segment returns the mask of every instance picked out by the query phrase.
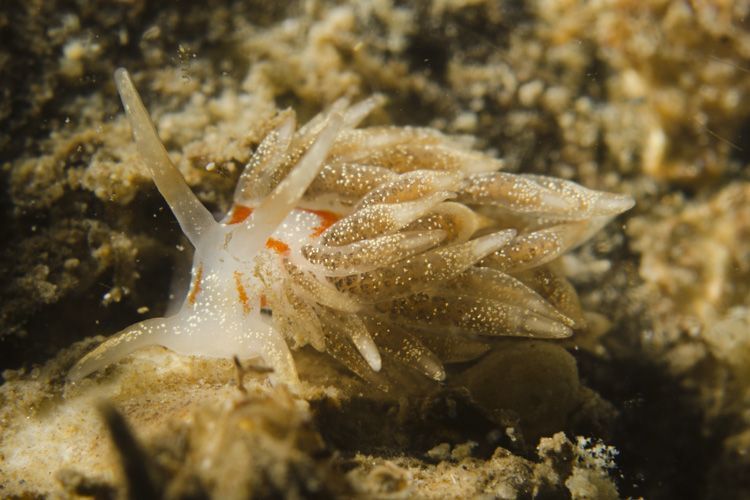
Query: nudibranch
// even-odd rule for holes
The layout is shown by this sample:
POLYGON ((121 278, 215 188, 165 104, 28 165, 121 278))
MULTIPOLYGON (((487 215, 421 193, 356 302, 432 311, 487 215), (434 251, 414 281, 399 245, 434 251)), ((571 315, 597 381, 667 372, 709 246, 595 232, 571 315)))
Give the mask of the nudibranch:
POLYGON ((568 337, 583 324, 576 293, 554 265, 557 257, 583 242, 612 218, 633 206, 630 196, 590 190, 565 179, 501 172, 502 161, 473 150, 466 139, 452 138, 430 128, 384 126, 356 128, 383 99, 375 95, 353 105, 342 99, 298 129, 291 109, 279 113, 238 180, 232 208, 220 222, 202 205, 171 161, 126 70, 118 68, 114 77, 142 160, 195 250, 190 287, 178 312, 170 317, 148 319, 130 326, 102 343, 74 366, 68 376, 75 381, 145 346, 160 345, 184 355, 215 357, 262 358, 278 381, 296 385, 299 379, 290 349, 309 345, 332 356, 361 377, 372 380, 385 364, 402 367, 438 381, 445 379, 444 363, 475 358, 486 350, 485 337, 514 336, 553 339, 568 337))

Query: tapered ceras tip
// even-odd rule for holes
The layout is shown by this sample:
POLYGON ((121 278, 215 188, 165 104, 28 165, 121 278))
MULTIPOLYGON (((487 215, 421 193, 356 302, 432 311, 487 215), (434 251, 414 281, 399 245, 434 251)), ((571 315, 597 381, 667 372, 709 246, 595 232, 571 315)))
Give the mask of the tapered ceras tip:
POLYGON ((595 206, 595 210, 597 214, 613 216, 618 215, 630 209, 635 205, 635 201, 631 196, 624 194, 606 193, 597 200, 595 206))
POLYGON ((126 68, 122 67, 118 67, 115 71, 114 73, 114 77, 116 81, 122 81, 127 78, 129 78, 129 74, 126 68))

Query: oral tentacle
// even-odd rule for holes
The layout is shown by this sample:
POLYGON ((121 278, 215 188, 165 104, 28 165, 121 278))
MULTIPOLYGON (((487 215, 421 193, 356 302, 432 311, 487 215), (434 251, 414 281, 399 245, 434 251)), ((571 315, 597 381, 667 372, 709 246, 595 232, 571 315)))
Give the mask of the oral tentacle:
POLYGON ((159 137, 146 109, 127 71, 123 67, 115 71, 115 82, 128 118, 138 150, 154 182, 176 217, 183 232, 197 249, 201 239, 217 224, 212 215, 194 194, 179 171, 171 161, 165 148, 159 137))
POLYGON ((68 373, 67 378, 72 381, 77 381, 91 373, 118 361, 136 350, 153 345, 162 345, 162 340, 168 336, 170 329, 170 318, 159 317, 150 319, 131 325, 108 339, 78 361, 68 373))

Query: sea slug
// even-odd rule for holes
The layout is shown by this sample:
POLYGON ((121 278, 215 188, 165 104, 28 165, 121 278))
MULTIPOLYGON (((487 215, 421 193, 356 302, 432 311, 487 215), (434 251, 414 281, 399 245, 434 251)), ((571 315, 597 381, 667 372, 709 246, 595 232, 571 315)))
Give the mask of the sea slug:
POLYGON ((550 265, 564 252, 582 243, 612 218, 634 205, 630 196, 594 191, 563 179, 501 172, 502 161, 472 150, 468 143, 427 128, 384 126, 357 129, 358 124, 383 100, 376 95, 353 105, 342 99, 298 129, 293 110, 281 111, 238 180, 233 207, 219 223, 200 202, 170 160, 126 70, 118 68, 115 79, 139 152, 153 179, 195 249, 191 284, 179 312, 170 317, 146 319, 121 331, 87 354, 72 369, 68 377, 75 381, 145 346, 162 345, 180 354, 214 357, 261 358, 273 371, 274 380, 296 386, 298 377, 290 347, 309 345, 336 358, 354 372, 368 380, 386 363, 407 367, 437 381, 445 378, 444 362, 463 360, 483 352, 482 338, 502 335, 553 339, 569 337, 582 324, 575 291, 550 265))

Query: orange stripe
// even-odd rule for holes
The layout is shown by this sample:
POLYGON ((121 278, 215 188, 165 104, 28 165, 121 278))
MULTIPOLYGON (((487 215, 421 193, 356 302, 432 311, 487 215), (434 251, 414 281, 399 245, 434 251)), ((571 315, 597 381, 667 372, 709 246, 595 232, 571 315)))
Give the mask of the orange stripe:
POLYGON ((273 238, 269 238, 266 242, 266 247, 275 251, 280 254, 287 254, 289 251, 289 246, 282 241, 273 238))
POLYGON ((188 297, 188 302, 192 305, 194 305, 197 296, 201 290, 201 283, 203 272, 203 266, 201 262, 198 267, 195 278, 191 287, 188 297))
POLYGON ((242 274, 241 272, 236 271, 233 273, 235 280, 236 288, 238 293, 238 297, 243 306, 243 310, 245 314, 250 313, 250 308, 249 299, 245 289, 241 282, 242 274))
POLYGON ((323 210, 303 209, 307 212, 317 215, 320 219, 320 224, 314 228, 311 236, 315 237, 319 236, 341 218, 339 215, 333 212, 323 210))
POLYGON ((230 219, 229 224, 235 224, 245 221, 253 211, 253 208, 242 205, 237 204, 232 207, 232 214, 230 219))
POLYGON ((261 294, 260 297, 260 307, 263 308, 267 308, 268 304, 268 302, 267 297, 263 294, 261 294))

